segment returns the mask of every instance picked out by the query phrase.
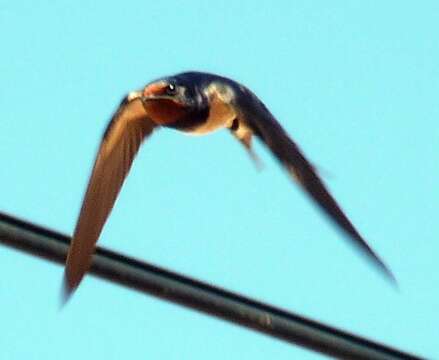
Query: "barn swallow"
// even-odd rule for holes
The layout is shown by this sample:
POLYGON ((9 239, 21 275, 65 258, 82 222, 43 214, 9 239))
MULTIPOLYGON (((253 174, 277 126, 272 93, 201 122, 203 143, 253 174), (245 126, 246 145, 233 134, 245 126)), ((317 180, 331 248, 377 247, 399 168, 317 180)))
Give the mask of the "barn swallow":
POLYGON ((225 128, 241 143, 253 160, 259 161, 252 149, 252 139, 254 135, 264 143, 292 177, 327 215, 331 218, 386 276, 396 284, 396 280, 391 272, 358 232, 326 188, 313 166, 267 108, 254 93, 244 86, 230 79, 212 74, 197 72, 185 72, 173 76, 162 78, 146 85, 142 90, 132 92, 124 98, 105 131, 97 155, 67 257, 64 282, 65 300, 69 297, 79 284, 90 265, 96 243, 142 142, 156 130, 161 127, 174 129, 185 133, 202 135, 225 128))

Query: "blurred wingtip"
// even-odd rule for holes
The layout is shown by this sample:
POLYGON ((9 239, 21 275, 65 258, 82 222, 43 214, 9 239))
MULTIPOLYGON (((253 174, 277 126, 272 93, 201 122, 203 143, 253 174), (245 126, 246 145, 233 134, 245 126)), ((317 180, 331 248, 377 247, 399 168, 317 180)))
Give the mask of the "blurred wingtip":
POLYGON ((396 278, 392 272, 386 267, 385 270, 385 274, 388 281, 393 288, 398 292, 400 291, 400 287, 398 282, 396 278))
POLYGON ((64 308, 64 307, 68 302, 76 289, 77 285, 76 286, 70 282, 66 273, 64 273, 60 297, 60 309, 64 308))
POLYGON ((399 292, 400 290, 399 284, 395 276, 391 270, 388 267, 379 257, 374 254, 373 260, 377 265, 378 266, 381 273, 385 278, 387 281, 394 289, 395 290, 399 292))

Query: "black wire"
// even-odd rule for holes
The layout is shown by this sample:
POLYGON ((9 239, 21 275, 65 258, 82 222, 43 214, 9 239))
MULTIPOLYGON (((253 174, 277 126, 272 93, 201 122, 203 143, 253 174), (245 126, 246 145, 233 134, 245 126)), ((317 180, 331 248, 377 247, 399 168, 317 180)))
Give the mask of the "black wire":
MULTIPOLYGON (((94 256, 90 273, 94 275, 125 286, 226 320, 283 340, 324 354, 347 359, 421 359, 415 356, 326 325, 249 298, 129 257, 98 247, 94 256)), ((5 214, 0 213, 0 242, 9 246, 60 264, 64 264, 67 254, 70 238, 62 234, 30 223, 5 214)))

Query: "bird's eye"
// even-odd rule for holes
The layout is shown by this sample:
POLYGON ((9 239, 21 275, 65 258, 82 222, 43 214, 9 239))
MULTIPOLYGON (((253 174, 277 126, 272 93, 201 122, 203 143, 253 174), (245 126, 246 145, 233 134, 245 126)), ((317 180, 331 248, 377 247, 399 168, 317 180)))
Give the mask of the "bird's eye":
POLYGON ((172 83, 170 84, 166 87, 166 94, 169 95, 175 95, 177 90, 176 85, 172 83))

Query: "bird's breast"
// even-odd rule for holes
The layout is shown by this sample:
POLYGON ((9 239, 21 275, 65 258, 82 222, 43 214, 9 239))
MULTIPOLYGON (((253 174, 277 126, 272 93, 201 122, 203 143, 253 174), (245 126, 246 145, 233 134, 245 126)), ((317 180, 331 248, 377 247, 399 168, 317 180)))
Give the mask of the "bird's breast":
POLYGON ((230 104, 230 100, 221 93, 216 90, 215 86, 208 91, 207 95, 209 99, 209 111, 206 120, 188 131, 189 134, 196 135, 203 135, 217 130, 223 128, 227 128, 231 126, 233 121, 236 116, 233 106, 230 104))

